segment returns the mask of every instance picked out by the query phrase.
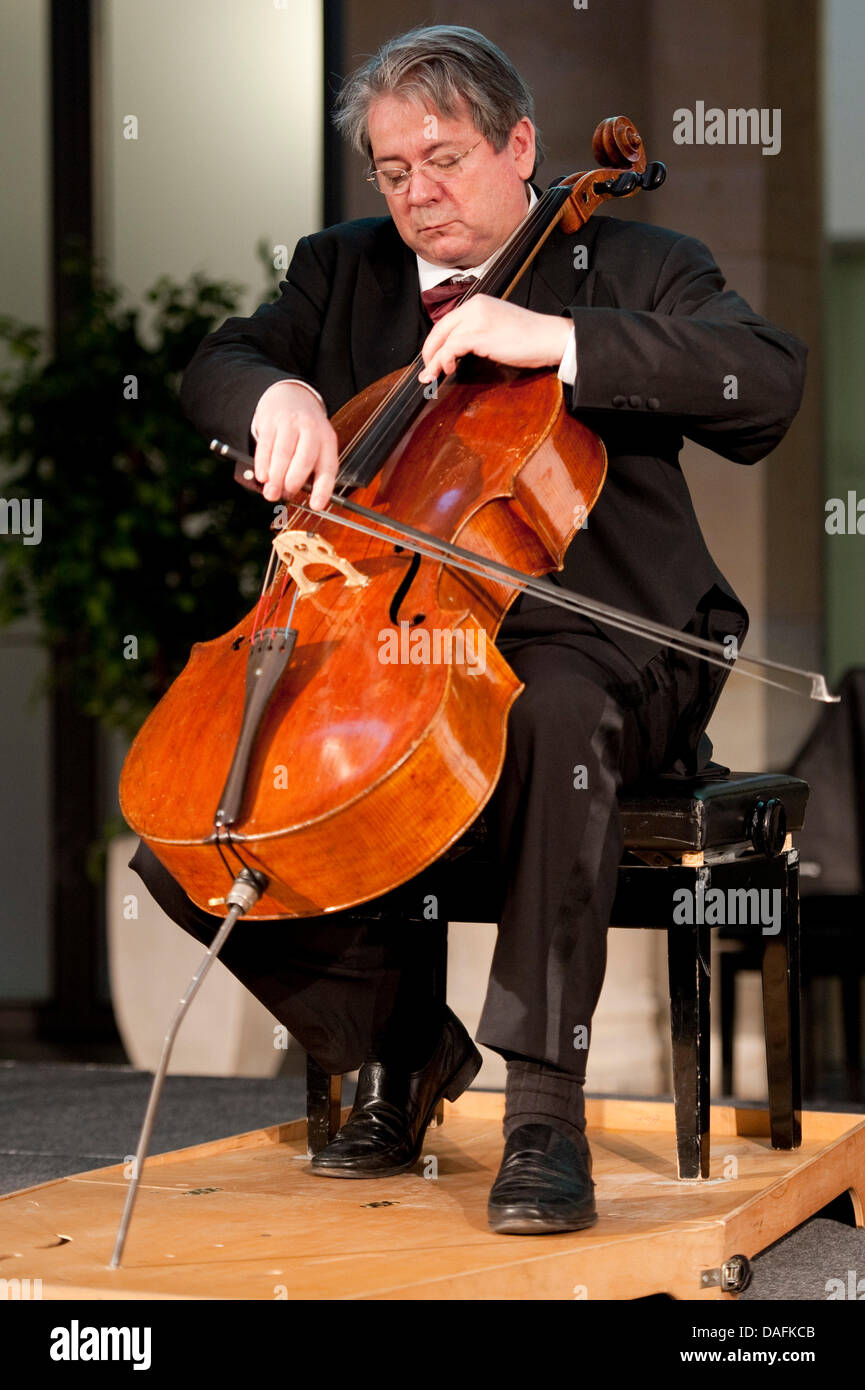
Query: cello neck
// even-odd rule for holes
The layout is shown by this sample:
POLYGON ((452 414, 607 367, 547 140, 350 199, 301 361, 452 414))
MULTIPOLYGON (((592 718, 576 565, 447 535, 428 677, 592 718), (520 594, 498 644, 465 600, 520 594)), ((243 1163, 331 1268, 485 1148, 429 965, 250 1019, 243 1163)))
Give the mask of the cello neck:
POLYGON ((565 184, 556 184, 544 193, 501 248, 491 266, 471 289, 466 299, 482 293, 497 298, 506 299, 534 258, 559 220, 572 194, 572 189, 565 184))

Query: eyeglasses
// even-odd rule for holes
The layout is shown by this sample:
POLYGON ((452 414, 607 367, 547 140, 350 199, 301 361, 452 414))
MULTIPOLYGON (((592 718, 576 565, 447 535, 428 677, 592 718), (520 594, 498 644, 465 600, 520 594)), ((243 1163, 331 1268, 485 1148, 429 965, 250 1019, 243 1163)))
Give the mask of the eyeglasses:
POLYGON ((461 173, 461 161, 483 141, 480 140, 467 150, 456 155, 434 156, 407 170, 392 168, 373 169, 365 180, 370 183, 381 193, 387 195, 399 195, 407 192, 413 173, 422 170, 428 178, 437 183, 442 184, 461 173))

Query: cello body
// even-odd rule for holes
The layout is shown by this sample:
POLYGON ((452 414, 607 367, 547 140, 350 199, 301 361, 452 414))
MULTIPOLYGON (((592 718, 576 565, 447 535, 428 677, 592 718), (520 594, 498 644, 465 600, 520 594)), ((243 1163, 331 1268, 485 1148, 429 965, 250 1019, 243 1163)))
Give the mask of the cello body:
MULTIPOLYGON (((472 823, 494 790, 503 762, 508 711, 523 688, 493 643, 515 591, 503 583, 466 574, 390 542, 350 531, 324 518, 313 535, 292 530, 274 543, 295 582, 286 595, 277 575, 266 596, 269 629, 288 622, 297 635, 291 658, 272 696, 255 741, 240 815, 227 833, 213 824, 242 724, 253 612, 220 638, 193 647, 188 664, 142 727, 124 764, 119 793, 123 815, 198 907, 217 912, 240 860, 266 875, 268 888, 247 915, 260 918, 311 916, 368 901, 413 877, 442 854, 472 823)), ((601 490, 607 458, 600 439, 567 412, 556 372, 516 370, 469 357, 415 418, 372 482, 352 496, 365 506, 536 577, 561 568, 566 548, 601 490)), ((332 419, 342 448, 374 417, 401 373, 393 373, 354 397, 332 419)))

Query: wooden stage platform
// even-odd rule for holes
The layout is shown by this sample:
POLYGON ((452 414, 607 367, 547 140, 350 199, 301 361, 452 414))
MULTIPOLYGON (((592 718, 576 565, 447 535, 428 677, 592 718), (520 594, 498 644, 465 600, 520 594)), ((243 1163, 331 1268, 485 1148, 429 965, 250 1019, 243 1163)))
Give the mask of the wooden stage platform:
POLYGON ((719 1289, 716 1272, 735 1254, 751 1258, 845 1191, 851 1189, 857 1225, 865 1225, 865 1122, 855 1115, 803 1112, 803 1146, 788 1153, 770 1149, 766 1111, 712 1106, 712 1169, 708 1181, 680 1183, 676 1176, 672 1104, 588 1099, 587 1113, 600 1220, 589 1231, 533 1237, 492 1235, 486 1223, 486 1200, 501 1157, 502 1094, 470 1091, 446 1109, 444 1126, 427 1132, 423 1157, 413 1172, 385 1180, 332 1180, 309 1175, 303 1120, 150 1158, 145 1168, 121 1270, 108 1268, 127 1184, 122 1164, 50 1182, 0 1198, 0 1278, 41 1280, 44 1299, 559 1300, 628 1300, 659 1292, 695 1301, 736 1297, 719 1289))

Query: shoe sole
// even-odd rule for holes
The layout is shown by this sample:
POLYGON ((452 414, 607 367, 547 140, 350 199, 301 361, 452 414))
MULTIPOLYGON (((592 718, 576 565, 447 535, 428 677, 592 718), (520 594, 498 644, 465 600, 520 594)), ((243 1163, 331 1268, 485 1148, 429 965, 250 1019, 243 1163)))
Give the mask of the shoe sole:
POLYGON ((489 1224, 491 1231, 496 1234, 532 1235, 562 1233, 587 1229, 598 1222, 598 1212, 587 1213, 583 1218, 578 1217, 571 1220, 562 1219, 560 1223, 552 1219, 522 1215, 516 1212, 512 1215, 489 1215, 489 1224))
POLYGON ((481 1068, 483 1060, 478 1050, 472 1044, 472 1049, 461 1067, 445 1084, 433 1099, 420 1132, 415 1151, 410 1159, 398 1165, 372 1171, 365 1171, 347 1167, 314 1166, 314 1160, 309 1169, 314 1175, 348 1179, 371 1179, 389 1178, 410 1170, 418 1161, 426 1133, 439 1103, 444 1097, 453 1104, 468 1087, 481 1068))

